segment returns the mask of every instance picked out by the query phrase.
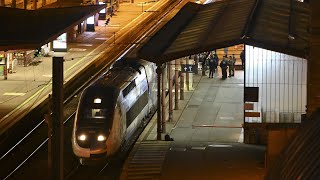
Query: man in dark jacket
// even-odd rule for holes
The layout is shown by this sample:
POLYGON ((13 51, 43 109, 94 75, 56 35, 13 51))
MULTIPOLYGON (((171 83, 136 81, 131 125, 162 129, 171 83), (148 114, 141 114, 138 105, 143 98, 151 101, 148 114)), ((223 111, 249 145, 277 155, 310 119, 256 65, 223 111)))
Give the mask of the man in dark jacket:
POLYGON ((229 56, 228 64, 229 68, 229 76, 228 77, 234 76, 235 68, 235 64, 236 60, 234 54, 232 55, 234 56, 229 56))
POLYGON ((225 55, 220 63, 220 66, 222 70, 222 79, 226 79, 227 77, 228 62, 227 56, 225 55))
POLYGON ((215 69, 217 65, 215 62, 214 57, 213 56, 209 56, 209 71, 210 69, 209 74, 209 78, 213 78, 213 74, 215 73, 215 69))

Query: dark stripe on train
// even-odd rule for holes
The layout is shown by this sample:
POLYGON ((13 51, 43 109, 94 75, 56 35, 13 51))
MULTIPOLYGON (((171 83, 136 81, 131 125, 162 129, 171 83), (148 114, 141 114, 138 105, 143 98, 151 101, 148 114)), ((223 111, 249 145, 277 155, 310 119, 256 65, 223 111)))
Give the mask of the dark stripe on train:
POLYGON ((148 91, 145 91, 142 96, 139 97, 139 98, 133 105, 126 114, 126 124, 128 128, 129 126, 138 115, 143 109, 147 104, 148 102, 148 91))

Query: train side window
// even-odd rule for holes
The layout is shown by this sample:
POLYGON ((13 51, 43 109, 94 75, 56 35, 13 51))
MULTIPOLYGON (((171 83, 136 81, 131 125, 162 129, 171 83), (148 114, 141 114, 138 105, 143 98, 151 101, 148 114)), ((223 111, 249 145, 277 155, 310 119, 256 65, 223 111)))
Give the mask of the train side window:
POLYGON ((124 97, 128 95, 132 89, 134 89, 135 86, 136 88, 136 84, 134 79, 123 91, 123 95, 124 97))

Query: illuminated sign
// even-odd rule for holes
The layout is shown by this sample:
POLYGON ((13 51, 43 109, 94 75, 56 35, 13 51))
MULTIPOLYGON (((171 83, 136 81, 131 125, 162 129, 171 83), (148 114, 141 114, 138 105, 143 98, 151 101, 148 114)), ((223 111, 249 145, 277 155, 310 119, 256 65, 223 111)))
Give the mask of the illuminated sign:
POLYGON ((66 50, 67 48, 67 35, 68 34, 64 33, 63 34, 59 36, 56 40, 53 41, 53 49, 56 50, 54 49, 66 50))
POLYGON ((184 64, 182 64, 181 67, 181 72, 186 73, 196 73, 197 71, 196 65, 184 64))
POLYGON ((87 24, 92 25, 94 25, 94 16, 90 16, 92 17, 87 18, 87 24))

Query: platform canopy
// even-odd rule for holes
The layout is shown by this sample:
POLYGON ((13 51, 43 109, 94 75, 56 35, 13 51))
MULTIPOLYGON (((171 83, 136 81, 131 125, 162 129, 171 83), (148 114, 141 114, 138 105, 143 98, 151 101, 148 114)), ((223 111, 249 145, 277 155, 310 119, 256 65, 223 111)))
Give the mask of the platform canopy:
POLYGON ((144 44, 138 52, 138 57, 156 63, 161 64, 179 58, 206 51, 241 44, 245 44, 270 50, 300 57, 305 57, 308 50, 308 42, 309 8, 308 4, 292 0, 224 0, 204 5, 189 2, 165 25, 144 44))
POLYGON ((57 8, 53 8, 34 10, 27 10, 12 8, 0 7, 0 20, 1 24, 0 33, 0 51, 12 50, 19 49, 33 49, 38 48, 47 43, 51 42, 63 33, 72 28, 83 21, 88 17, 93 15, 98 12, 106 6, 104 5, 91 5, 89 6, 81 6, 71 7, 57 8))

